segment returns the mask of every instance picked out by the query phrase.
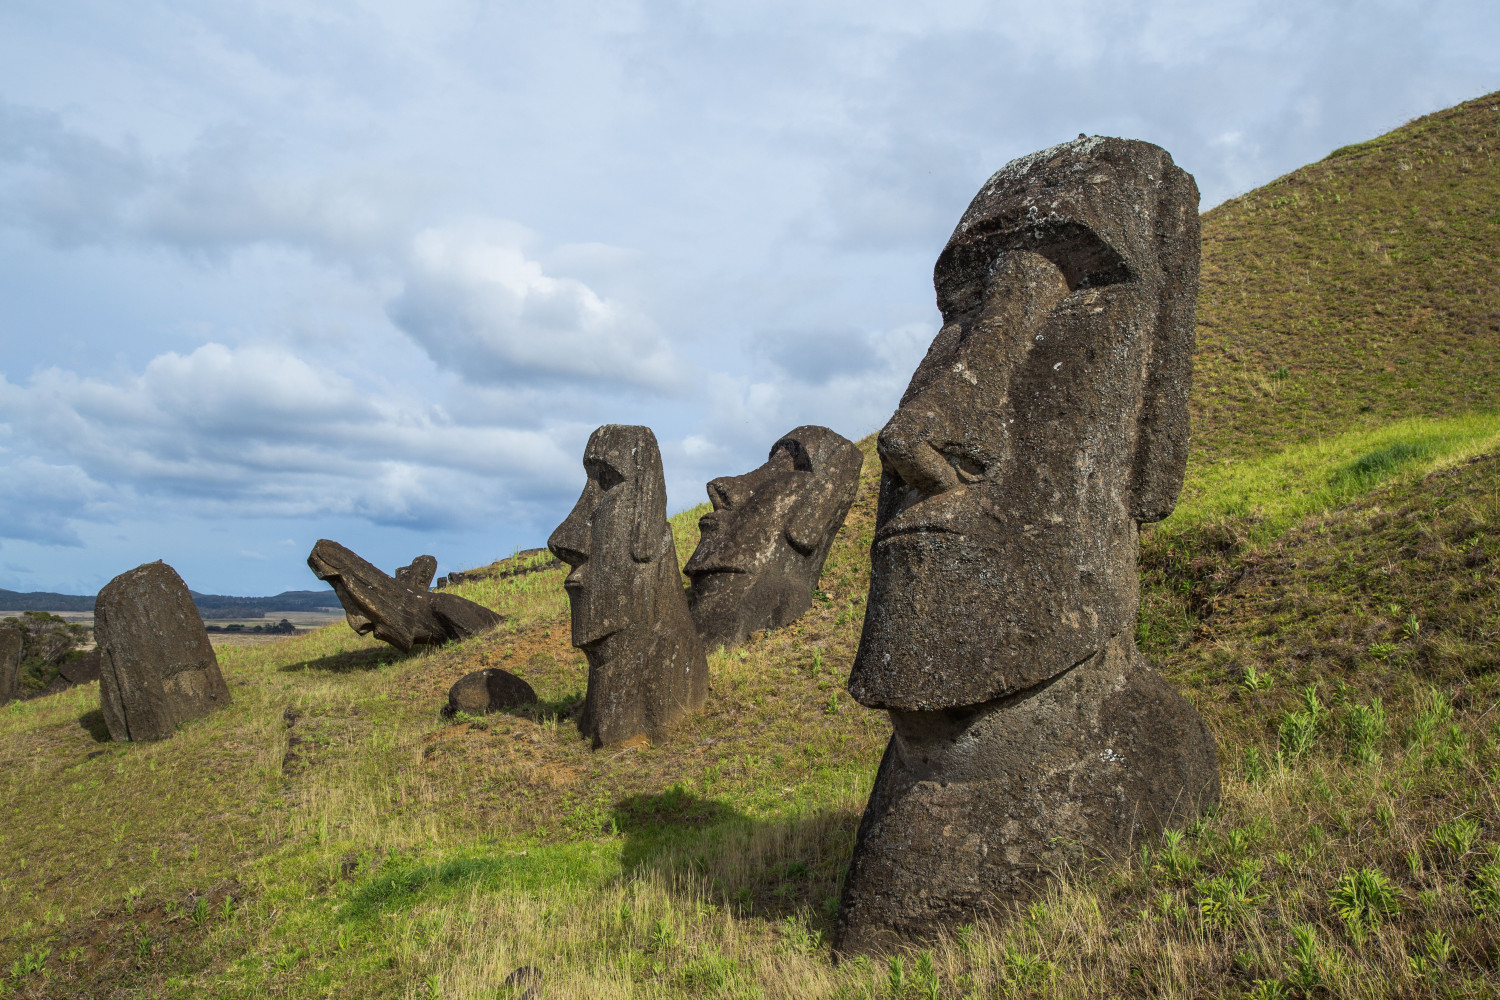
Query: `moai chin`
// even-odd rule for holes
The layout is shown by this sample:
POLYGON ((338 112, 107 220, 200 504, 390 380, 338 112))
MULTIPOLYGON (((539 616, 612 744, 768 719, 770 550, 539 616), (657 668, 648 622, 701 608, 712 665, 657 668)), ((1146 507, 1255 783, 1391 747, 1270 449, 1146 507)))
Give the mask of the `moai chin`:
POLYGON ((1014 160, 993 176, 974 198, 935 265, 935 288, 944 323, 878 442, 882 475, 867 613, 848 688, 861 704, 890 711, 894 730, 865 813, 844 891, 835 943, 842 952, 879 951, 905 939, 928 937, 1032 895, 1075 852, 1116 854, 1218 799, 1217 745, 1195 709, 1151 668, 1134 646, 1139 524, 1165 518, 1175 506, 1185 468, 1199 250, 1198 194, 1194 180, 1155 145, 1093 136, 1014 160))
POLYGON ((806 613, 833 541, 856 496, 863 455, 853 443, 826 427, 802 426, 776 441, 765 464, 742 476, 714 479, 706 487, 714 510, 700 519, 700 543, 684 568, 693 585, 691 612, 699 634, 708 649, 741 643, 754 631, 783 627, 806 613))
POLYGON ((573 568, 564 582, 571 609, 572 644, 584 651, 590 665, 585 703, 576 723, 597 747, 643 736, 658 740, 688 712, 701 708, 707 695, 707 667, 703 646, 694 630, 682 584, 672 531, 666 518, 663 468, 656 439, 649 427, 604 425, 591 434, 582 460, 588 479, 575 508, 547 541, 550 551, 573 568))

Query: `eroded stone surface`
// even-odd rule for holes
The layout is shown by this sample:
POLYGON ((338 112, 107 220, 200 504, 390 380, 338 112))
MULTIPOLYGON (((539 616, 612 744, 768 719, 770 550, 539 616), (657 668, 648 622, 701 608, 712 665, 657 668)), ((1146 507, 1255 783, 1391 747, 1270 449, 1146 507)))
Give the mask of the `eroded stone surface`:
POLYGON ((707 649, 741 643, 754 631, 783 627, 807 612, 828 551, 856 496, 863 455, 853 443, 825 427, 803 425, 777 440, 763 466, 741 476, 715 479, 706 487, 714 510, 700 519, 700 543, 684 568, 692 583, 691 614, 707 649))
POLYGON ((894 730, 858 833, 858 845, 845 883, 836 940, 844 952, 885 951, 996 911, 1006 903, 1031 898, 1069 862, 1107 856, 1122 857, 1164 828, 1183 823, 1219 798, 1216 743, 1193 706, 1148 664, 1129 636, 1117 636, 1100 653, 1047 682, 981 705, 938 712, 891 712, 894 730))
POLYGON ((694 629, 678 567, 675 544, 665 511, 665 487, 658 445, 649 427, 605 424, 591 435, 582 462, 589 478, 574 509, 548 540, 550 551, 573 568, 565 581, 571 612, 572 644, 584 651, 590 666, 585 703, 577 720, 580 731, 598 746, 643 736, 657 740, 686 714, 701 707, 707 695, 707 667, 703 647, 694 629))
POLYGON ((446 711, 449 716, 461 711, 474 716, 536 703, 538 697, 527 681, 500 668, 486 668, 466 675, 451 687, 446 711))
POLYGON ((394 577, 398 582, 415 590, 426 591, 431 587, 437 568, 437 561, 435 557, 430 555, 420 555, 414 559, 412 563, 397 569, 394 577))
POLYGON ((197 609, 184 582, 173 568, 158 560, 117 576, 99 592, 95 606, 94 633, 99 651, 101 710, 111 737, 117 741, 145 741, 171 738, 177 725, 228 705, 231 699, 197 609))
MULTIPOLYGON (((435 559, 420 589, 389 576, 339 543, 324 539, 317 542, 307 561, 314 574, 332 586, 346 613, 347 622, 358 634, 371 634, 407 653, 418 645, 437 645, 483 634, 502 622, 501 616, 479 604, 449 593, 428 591, 426 585, 435 569, 435 559)), ((414 561, 415 566, 432 557, 423 556, 414 561)))
POLYGON ((22 629, 0 625, 0 706, 19 696, 19 672, 24 650, 24 634, 22 629))
POLYGON ((59 675, 70 685, 79 685, 98 680, 100 676, 100 651, 97 646, 80 657, 68 660, 59 665, 59 675))
POLYGON ((895 732, 867 808, 846 885, 835 943, 843 951, 879 950, 904 937, 926 937, 1031 893, 1063 861, 1062 844, 1093 856, 1119 851, 1218 799, 1217 748, 1197 713, 1134 650, 1139 524, 1164 518, 1174 507, 1185 467, 1199 246, 1196 185, 1160 147, 1094 136, 1007 164, 976 195, 936 264, 935 285, 944 323, 878 442, 882 471, 866 618, 848 689, 864 705, 890 710, 895 732))

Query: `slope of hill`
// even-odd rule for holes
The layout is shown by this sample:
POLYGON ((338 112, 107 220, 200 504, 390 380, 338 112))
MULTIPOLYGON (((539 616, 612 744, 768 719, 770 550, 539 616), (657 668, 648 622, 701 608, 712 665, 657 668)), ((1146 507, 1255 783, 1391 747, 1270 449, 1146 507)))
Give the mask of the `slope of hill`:
POLYGON ((1194 415, 1195 459, 1216 462, 1281 449, 1289 444, 1403 416, 1435 416, 1500 405, 1500 149, 1499 92, 1424 117, 1369 142, 1344 148, 1205 214, 1194 415))
MULTIPOLYGON (((1384 206, 1349 169, 1429 214, 1406 248, 1462 230, 1473 259, 1494 261, 1495 223, 1434 228, 1426 222, 1462 219, 1495 180, 1493 160, 1416 165, 1393 180, 1380 171, 1428 141, 1476 151, 1494 131, 1482 100, 1439 114, 1293 175, 1210 214, 1196 406, 1198 443, 1179 513, 1145 535, 1140 641, 1203 712, 1219 738, 1225 798, 1215 813, 1127 858, 1082 863, 1041 902, 889 963, 831 963, 826 944, 843 869, 889 725, 843 692, 862 621, 878 467, 869 438, 859 497, 831 552, 813 610, 792 626, 712 657, 707 707, 661 744, 590 752, 570 723, 588 672, 569 639, 559 568, 461 582, 454 590, 496 608, 507 623, 488 636, 407 657, 339 626, 271 645, 220 650, 234 703, 159 745, 107 744, 92 687, 0 708, 0 959, 0 995, 504 998, 513 969, 541 968, 547 997, 967 998, 971 996, 1488 997, 1500 994, 1500 646, 1500 426, 1488 385, 1466 386, 1493 363, 1494 335, 1461 319, 1491 307, 1493 289, 1449 297, 1394 253, 1388 279, 1363 276, 1364 258, 1309 248, 1308 240, 1363 230, 1384 206), (543 699, 530 711, 444 721, 437 712, 455 678, 487 664, 522 673, 543 699), (1311 317, 1300 356, 1267 317, 1311 317), (1354 289, 1369 308, 1345 316, 1331 291, 1354 289)), ((673 518, 680 558, 693 550, 697 510, 673 518)), ((1475 281, 1480 265, 1453 257, 1441 267, 1475 281)))

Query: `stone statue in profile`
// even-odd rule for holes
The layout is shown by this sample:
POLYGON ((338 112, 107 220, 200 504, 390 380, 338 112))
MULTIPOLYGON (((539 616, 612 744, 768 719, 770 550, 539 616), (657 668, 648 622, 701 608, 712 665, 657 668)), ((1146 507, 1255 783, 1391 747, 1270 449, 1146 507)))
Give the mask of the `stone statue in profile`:
POLYGON ((571 609, 572 645, 583 650, 590 666, 584 706, 576 722, 597 747, 639 737, 659 739, 688 713, 702 707, 707 693, 707 667, 703 646, 693 628, 671 529, 666 517, 663 467, 655 435, 646 426, 604 425, 591 435, 582 458, 588 481, 572 512, 548 539, 549 550, 572 568, 564 583, 571 609))
POLYGON ((714 510, 700 519, 700 543, 684 568, 692 583, 692 617, 707 648, 740 644, 754 631, 783 627, 806 613, 832 543, 854 500, 864 457, 856 445, 826 427, 804 426, 793 430, 774 443, 766 463, 743 476, 716 478, 706 487, 714 510))
POLYGON ((936 263, 935 284, 943 325, 878 442, 882 473, 867 614, 848 689, 864 705, 889 711, 894 729, 864 816, 841 905, 835 945, 848 952, 879 950, 909 937, 926 937, 1032 893, 1076 851, 1117 854, 1218 799, 1217 745, 1196 710, 1147 663, 1134 644, 1139 525, 1166 517, 1175 506, 1185 469, 1199 248, 1197 185, 1162 148, 1140 142, 1094 136, 1010 162, 980 189, 936 263))

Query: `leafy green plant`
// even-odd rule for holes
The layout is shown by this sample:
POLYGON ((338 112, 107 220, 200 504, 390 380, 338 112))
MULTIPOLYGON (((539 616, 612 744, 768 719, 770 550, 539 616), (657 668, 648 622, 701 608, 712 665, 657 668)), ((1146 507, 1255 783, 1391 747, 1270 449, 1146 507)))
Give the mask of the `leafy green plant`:
POLYGON ((1004 953, 1001 965, 1001 975, 1006 984, 1014 990, 1041 990, 1052 980, 1056 973, 1056 967, 1052 962, 1044 960, 1041 956, 1028 954, 1007 947, 1004 953))
POLYGON ((1473 884, 1468 894, 1470 904, 1477 913, 1488 916, 1500 913, 1500 858, 1482 864, 1475 873, 1473 884))
POLYGON ((1437 825, 1430 836, 1431 843, 1448 857, 1450 861, 1456 862, 1468 854, 1477 840, 1480 827, 1478 821, 1470 818, 1460 817, 1437 825))
POLYGON ((1329 900, 1335 912, 1344 923, 1351 939, 1357 945, 1362 945, 1366 939, 1386 918, 1400 913, 1397 901, 1399 891, 1381 871, 1369 868, 1362 868, 1341 876, 1329 896, 1329 900))
POLYGON ((209 904, 206 895, 198 898, 191 915, 192 922, 200 929, 205 925, 209 915, 209 904))
POLYGON ((1318 730, 1318 719, 1316 715, 1305 711, 1288 711, 1283 714, 1278 730, 1278 753, 1283 763, 1291 763, 1300 760, 1310 752, 1315 744, 1318 730))
POLYGON ((1318 946, 1315 926, 1308 924, 1299 924, 1290 928, 1293 938, 1291 955, 1283 964, 1283 972, 1289 985, 1309 995, 1325 983, 1327 971, 1326 962, 1318 946))
POLYGON ((1441 929, 1429 928, 1422 933, 1419 943, 1420 953, 1408 957, 1408 967, 1413 974, 1424 976, 1432 975, 1447 968, 1453 956, 1454 948, 1452 940, 1441 929))
POLYGON ((1241 863, 1225 874, 1195 882, 1195 888, 1199 894, 1198 905, 1206 926, 1224 929, 1235 925, 1251 917, 1268 896, 1252 892, 1259 882, 1259 865, 1255 863, 1241 863))
POLYGON ((1370 705, 1351 704, 1344 715, 1344 728, 1347 750, 1351 758, 1370 765, 1379 761, 1378 746, 1387 734, 1389 727, 1385 711, 1381 699, 1377 696, 1371 700, 1370 705))
POLYGON ((1253 663, 1246 666, 1241 684, 1250 691, 1262 691, 1270 689, 1274 683, 1274 676, 1269 672, 1260 672, 1253 663))

